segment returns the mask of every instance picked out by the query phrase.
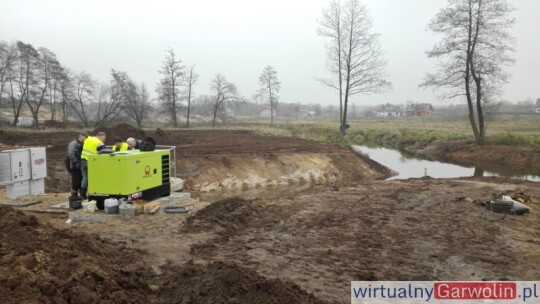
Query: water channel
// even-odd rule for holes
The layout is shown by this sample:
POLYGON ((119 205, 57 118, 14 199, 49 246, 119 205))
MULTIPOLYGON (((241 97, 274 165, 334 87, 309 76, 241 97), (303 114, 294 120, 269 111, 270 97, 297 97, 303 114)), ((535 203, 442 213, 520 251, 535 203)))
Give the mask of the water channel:
POLYGON ((428 175, 434 178, 451 178, 477 176, 500 176, 540 182, 540 176, 528 175, 508 176, 503 174, 486 171, 478 167, 466 167, 448 163, 423 159, 407 154, 407 155, 397 150, 379 147, 374 148, 360 145, 356 145, 352 147, 356 151, 368 156, 379 163, 399 173, 389 179, 396 179, 419 178, 428 175))

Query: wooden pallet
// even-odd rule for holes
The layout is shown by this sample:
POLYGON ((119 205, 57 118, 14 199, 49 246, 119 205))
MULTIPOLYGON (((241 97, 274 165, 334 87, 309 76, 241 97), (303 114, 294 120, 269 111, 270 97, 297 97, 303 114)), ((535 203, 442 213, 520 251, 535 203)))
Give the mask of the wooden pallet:
POLYGON ((136 203, 135 209, 136 207, 136 212, 140 214, 155 214, 160 208, 162 203, 160 202, 150 202, 148 203, 143 202, 139 203, 136 203))

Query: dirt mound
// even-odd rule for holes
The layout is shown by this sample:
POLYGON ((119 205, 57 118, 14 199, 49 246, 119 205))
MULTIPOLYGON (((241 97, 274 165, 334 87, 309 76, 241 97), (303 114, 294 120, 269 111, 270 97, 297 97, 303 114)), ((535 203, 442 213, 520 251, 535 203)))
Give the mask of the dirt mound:
POLYGON ((262 303, 325 303, 302 289, 296 284, 278 279, 268 279, 256 273, 255 271, 234 265, 221 262, 216 262, 206 266, 194 264, 191 260, 182 267, 174 267, 165 273, 166 278, 160 292, 160 303, 262 303))
POLYGON ((107 136, 107 144, 113 144, 115 137, 120 137, 124 142, 128 137, 133 137, 137 139, 143 139, 147 136, 145 131, 137 128, 125 123, 121 123, 110 128, 99 127, 93 130, 94 135, 100 132, 105 132, 107 136))
POLYGON ((26 138, 25 134, 21 132, 6 132, 2 130, 0 130, 0 142, 6 145, 12 145, 19 144, 25 140, 26 138))
POLYGON ((212 229, 218 227, 222 228, 222 233, 232 232, 240 230, 248 226, 251 221, 260 217, 260 212, 251 200, 245 200, 238 197, 233 197, 215 202, 200 210, 192 216, 187 219, 184 229, 191 232, 212 229))
POLYGON ((147 303, 151 300, 149 296, 152 292, 143 279, 153 272, 140 259, 142 253, 101 239, 97 235, 79 234, 57 229, 47 224, 39 223, 34 216, 30 216, 6 206, 0 206, 0 297, 4 303, 147 303))

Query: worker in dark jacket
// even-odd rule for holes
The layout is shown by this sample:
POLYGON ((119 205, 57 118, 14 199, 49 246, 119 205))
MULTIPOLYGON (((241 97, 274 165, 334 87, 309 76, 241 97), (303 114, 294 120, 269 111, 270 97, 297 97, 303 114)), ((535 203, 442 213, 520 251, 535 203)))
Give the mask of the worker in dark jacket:
POLYGON ((135 138, 131 137, 126 140, 126 141, 129 146, 128 150, 136 150, 140 149, 141 140, 136 140, 135 138))
POLYGON ((68 144, 66 153, 65 162, 66 170, 70 173, 71 177, 71 197, 75 198, 79 196, 79 192, 81 189, 82 176, 81 167, 81 156, 83 143, 88 136, 88 133, 82 130, 79 134, 77 139, 72 141, 68 144))

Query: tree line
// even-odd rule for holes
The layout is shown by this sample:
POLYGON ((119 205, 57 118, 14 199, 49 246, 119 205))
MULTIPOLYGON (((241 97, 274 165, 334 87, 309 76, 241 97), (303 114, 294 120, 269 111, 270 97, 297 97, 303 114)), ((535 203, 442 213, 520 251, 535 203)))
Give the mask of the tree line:
POLYGON ((104 126, 119 116, 122 111, 126 112, 140 124, 144 116, 144 108, 148 101, 148 93, 145 86, 136 84, 123 72, 111 70, 112 79, 106 83, 99 82, 89 74, 83 71, 79 72, 71 70, 60 63, 55 53, 44 47, 36 48, 30 44, 19 41, 12 43, 0 41, 0 103, 6 102, 11 109, 13 116, 12 124, 16 125, 24 106, 30 111, 36 127, 39 122, 39 114, 45 105, 49 107, 50 119, 66 121, 69 111, 83 127, 89 127, 92 120, 96 126, 104 126), (95 110, 90 113, 89 104, 95 105, 95 110))
MULTIPOLYGON (((467 104, 471 128, 478 144, 484 144, 486 133, 486 119, 494 105, 493 101, 509 78, 505 68, 515 62, 510 55, 514 39, 509 32, 515 21, 510 15, 514 9, 506 0, 448 0, 448 4, 429 23, 428 28, 442 39, 426 52, 428 58, 437 59, 436 72, 428 73, 419 87, 433 89, 445 98, 463 97, 467 104)), ((0 103, 8 102, 12 110, 15 124, 23 106, 27 105, 37 125, 39 112, 43 105, 50 106, 51 120, 60 115, 66 120, 68 109, 86 128, 92 122, 96 125, 106 125, 121 115, 127 115, 141 128, 149 112, 150 99, 147 87, 132 80, 126 72, 111 69, 111 79, 104 83, 95 80, 86 72, 75 72, 61 65, 53 52, 45 48, 36 48, 20 41, 11 44, 0 40, 0 103), (89 105, 94 105, 93 111, 89 111, 89 105)), ((393 88, 385 71, 386 63, 383 50, 379 41, 380 34, 373 32, 372 20, 366 7, 358 0, 333 0, 323 11, 318 33, 326 42, 329 77, 318 78, 320 82, 338 93, 340 127, 339 134, 344 136, 349 126, 347 122, 351 97, 358 94, 377 94, 393 88)), ((194 66, 185 67, 172 49, 168 49, 160 71, 161 77, 156 90, 159 107, 163 114, 169 116, 173 127, 190 126, 191 107, 195 100, 211 113, 213 127, 220 116, 224 116, 231 104, 241 105, 247 103, 247 98, 241 96, 236 85, 221 74, 215 74, 209 85, 209 94, 196 96, 194 89, 199 77, 194 66), (179 122, 179 112, 186 111, 186 123, 179 122)), ((259 89, 252 99, 269 105, 271 125, 278 104, 281 85, 274 67, 266 66, 259 77, 259 89)))
MULTIPOLYGON (((426 53, 428 58, 437 59, 436 72, 427 74, 420 86, 422 88, 432 88, 444 98, 463 97, 467 104, 470 124, 477 144, 484 144, 486 135, 486 122, 494 106, 493 98, 500 93, 504 84, 508 82, 509 74, 504 69, 515 61, 509 54, 513 51, 512 44, 514 40, 510 32, 515 20, 509 16, 515 10, 506 0, 448 0, 447 6, 441 9, 428 25, 429 29, 442 38, 426 53)), ((347 128, 347 114, 350 97, 357 94, 373 94, 382 92, 392 87, 384 70, 386 64, 378 38, 379 34, 372 32, 372 20, 365 6, 358 0, 332 0, 329 6, 324 9, 318 32, 326 41, 328 67, 331 77, 319 79, 321 83, 338 91, 340 110, 340 133, 343 137, 347 128)))
MULTIPOLYGON (((34 126, 39 126, 39 114, 43 107, 49 107, 50 120, 61 120, 65 124, 70 116, 84 127, 109 125, 121 117, 132 119, 140 129, 150 113, 156 111, 161 115, 167 115, 173 127, 190 127, 190 115, 195 96, 195 89, 199 76, 195 70, 195 66, 185 67, 177 57, 173 49, 168 49, 159 72, 162 76, 155 90, 157 98, 152 100, 147 86, 143 83, 138 83, 131 78, 127 72, 111 69, 109 82, 101 82, 84 71, 74 71, 61 64, 55 53, 44 47, 36 48, 30 44, 19 41, 11 43, 0 41, 0 106, 9 106, 13 115, 12 125, 16 125, 25 106, 30 112, 34 121, 34 126), (179 121, 180 111, 187 111, 185 124, 179 121), (157 109, 153 109, 153 100, 157 105, 157 109)), ((213 118, 211 125, 215 126, 218 119, 222 120, 230 104, 242 105, 248 100, 240 95, 237 86, 223 75, 218 73, 214 76, 209 85, 209 94, 197 96, 197 102, 204 108, 208 108, 213 118)), ((255 100, 269 104, 271 109, 276 107, 280 85, 275 69, 271 66, 266 66, 259 77, 260 89, 255 95, 255 100)))

